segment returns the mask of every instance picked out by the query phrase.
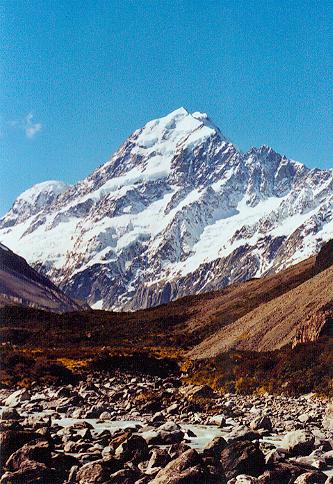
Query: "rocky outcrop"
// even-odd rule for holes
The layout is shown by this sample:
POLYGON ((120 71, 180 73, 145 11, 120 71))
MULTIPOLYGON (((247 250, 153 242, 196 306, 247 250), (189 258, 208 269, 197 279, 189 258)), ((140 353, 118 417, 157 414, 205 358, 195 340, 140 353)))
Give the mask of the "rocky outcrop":
POLYGON ((292 343, 293 347, 301 343, 306 343, 312 341, 316 341, 320 336, 332 334, 332 327, 333 321, 332 317, 333 313, 333 305, 329 305, 321 310, 312 315, 305 321, 302 324, 298 329, 292 343))

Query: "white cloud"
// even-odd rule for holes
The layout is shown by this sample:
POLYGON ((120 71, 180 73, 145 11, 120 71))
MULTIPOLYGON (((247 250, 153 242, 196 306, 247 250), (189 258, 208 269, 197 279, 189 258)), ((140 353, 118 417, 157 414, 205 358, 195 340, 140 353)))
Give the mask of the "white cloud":
POLYGON ((30 112, 22 119, 12 120, 7 122, 7 125, 15 129, 19 129, 24 131, 25 135, 28 139, 33 139, 38 132, 40 132, 43 126, 42 124, 38 122, 34 122, 33 118, 34 116, 32 112, 30 112))
POLYGON ((23 121, 23 125, 22 125, 25 132, 26 137, 30 139, 32 139, 42 128, 42 124, 33 122, 33 113, 30 112, 24 119, 23 121))

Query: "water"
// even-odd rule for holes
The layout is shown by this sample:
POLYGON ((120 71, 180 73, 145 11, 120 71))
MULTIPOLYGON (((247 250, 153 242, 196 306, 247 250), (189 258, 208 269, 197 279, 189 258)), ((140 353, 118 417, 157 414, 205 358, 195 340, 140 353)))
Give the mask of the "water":
MULTIPOLYGON (((138 429, 143 425, 142 421, 132 420, 124 420, 104 421, 102 422, 97 419, 77 419, 64 417, 59 419, 54 419, 52 423, 63 427, 73 425, 73 424, 85 421, 93 426, 93 428, 98 434, 105 430, 109 430, 112 434, 119 430, 127 428, 138 429)), ((189 446, 198 450, 202 450, 212 439, 218 436, 226 436, 226 432, 216 426, 208 425, 191 424, 179 423, 181 429, 186 433, 187 430, 191 430, 195 435, 195 437, 189 437, 186 442, 189 446)), ((45 413, 43 413, 44 417, 45 413)))

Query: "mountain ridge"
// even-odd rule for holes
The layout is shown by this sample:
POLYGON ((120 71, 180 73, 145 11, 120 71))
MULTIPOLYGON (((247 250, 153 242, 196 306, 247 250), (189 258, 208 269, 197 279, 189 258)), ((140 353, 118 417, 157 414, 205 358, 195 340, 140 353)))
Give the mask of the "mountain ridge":
POLYGON ((205 113, 191 113, 181 108, 134 131, 107 162, 99 167, 83 180, 55 194, 43 195, 44 205, 38 213, 21 210, 20 218, 12 208, 0 221, 0 240, 21 253, 34 267, 48 276, 72 297, 86 300, 97 309, 131 310, 158 305, 188 294, 205 292, 237 282, 281 270, 316 253, 333 232, 333 171, 308 168, 279 154, 266 145, 241 153, 220 131, 205 113))
POLYGON ((17 255, 4 245, 0 243, 0 306, 9 305, 21 305, 56 312, 77 311, 87 308, 85 304, 81 304, 72 300, 56 287, 52 282, 29 266, 23 258, 17 255))

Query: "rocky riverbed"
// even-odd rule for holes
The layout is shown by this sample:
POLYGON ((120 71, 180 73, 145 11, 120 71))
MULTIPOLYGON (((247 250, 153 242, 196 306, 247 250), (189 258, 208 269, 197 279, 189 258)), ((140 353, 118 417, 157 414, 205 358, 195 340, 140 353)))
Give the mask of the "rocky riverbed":
POLYGON ((121 372, 105 373, 87 374, 83 380, 75 385, 52 387, 35 384, 29 389, 0 389, 1 413, 1 454, 2 472, 1 483, 129 483, 262 483, 277 484, 290 483, 333 483, 333 417, 331 404, 312 395, 297 397, 263 395, 247 396, 214 393, 209 387, 188 385, 176 377, 139 376, 121 372))

